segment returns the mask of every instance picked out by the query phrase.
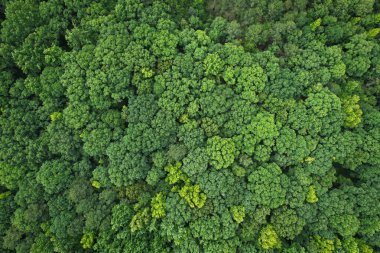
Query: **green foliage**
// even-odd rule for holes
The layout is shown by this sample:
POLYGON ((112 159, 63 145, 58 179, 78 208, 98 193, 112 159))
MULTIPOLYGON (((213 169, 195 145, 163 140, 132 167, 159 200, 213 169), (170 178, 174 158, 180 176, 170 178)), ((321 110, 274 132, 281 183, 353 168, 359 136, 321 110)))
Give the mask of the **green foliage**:
POLYGON ((71 177, 71 171, 65 168, 70 167, 69 163, 58 160, 51 161, 46 161, 41 167, 36 176, 37 181, 43 186, 46 192, 50 194, 57 193, 66 188, 68 183, 70 182, 71 177))
POLYGON ((210 164, 216 168, 218 170, 223 168, 227 168, 234 162, 235 154, 235 146, 233 140, 229 138, 222 138, 218 136, 215 136, 207 140, 207 153, 210 158, 210 164))
POLYGON ((185 183, 185 185, 178 191, 179 195, 187 201, 190 206, 190 207, 195 208, 193 207, 201 208, 203 207, 207 198, 205 194, 201 192, 200 187, 199 185, 189 185, 189 183, 185 183))
POLYGON ((180 169, 182 165, 180 162, 178 162, 173 166, 174 165, 169 165, 165 166, 164 170, 167 172, 168 172, 166 179, 166 181, 170 184, 175 184, 181 180, 182 181, 186 181, 187 179, 186 175, 180 170, 180 169))
POLYGON ((281 248, 281 242, 278 237, 275 231, 271 225, 267 225, 267 226, 263 228, 260 232, 260 236, 258 240, 260 247, 261 247, 266 250, 271 249, 277 248, 281 248))
POLYGON ((101 187, 101 183, 98 181, 94 180, 93 182, 92 180, 92 186, 96 188, 97 189, 99 189, 101 187))
POLYGON ((316 203, 318 201, 318 197, 316 195, 315 186, 309 186, 309 191, 306 198, 306 201, 310 203, 316 203))
POLYGON ((87 233, 85 234, 84 234, 80 242, 81 243, 83 248, 86 249, 90 249, 92 245, 94 240, 93 235, 92 233, 87 233))
POLYGON ((318 252, 328 253, 332 252, 331 253, 335 251, 335 248, 334 241, 329 239, 322 238, 322 237, 318 235, 311 237, 311 242, 309 248, 311 250, 318 252))
POLYGON ((144 225, 148 224, 150 215, 149 214, 149 208, 144 208, 136 213, 131 220, 129 225, 132 233, 133 233, 143 228, 144 225))
POLYGON ((314 31, 320 26, 322 21, 321 18, 319 18, 316 20, 311 24, 310 25, 312 31, 314 31))
POLYGON ((151 201, 152 217, 158 219, 163 218, 165 215, 165 209, 164 205, 165 201, 164 196, 162 192, 159 192, 154 198, 153 197, 151 201))
POLYGON ((58 120, 62 118, 62 114, 59 112, 54 112, 50 115, 51 121, 55 121, 58 120))
POLYGON ((286 190, 288 186, 288 179, 286 175, 282 174, 280 167, 277 164, 273 163, 258 168, 251 173, 248 177, 248 182, 247 187, 251 194, 250 195, 252 199, 252 203, 259 205, 267 206, 271 208, 276 208, 286 203, 286 190))
POLYGON ((345 98, 342 102, 342 109, 343 109, 345 114, 346 114, 345 122, 345 126, 348 127, 354 127, 360 123, 361 121, 361 117, 363 113, 358 103, 360 98, 356 95, 353 95, 355 96, 345 98))
POLYGON ((0 0, 0 252, 8 253, 93 252, 179 253, 248 252, 298 253, 309 252, 378 252, 380 247, 380 172, 380 118, 379 105, 380 47, 379 40, 380 4, 373 0, 308 1, 304 0, 193 0, 84 0, 80 1, 66 0, 0 0))
POLYGON ((380 29, 380 28, 374 28, 372 29, 367 33, 369 37, 373 38, 377 36, 378 33, 379 35, 380 29))
POLYGON ((9 191, 1 193, 0 194, 0 200, 8 197, 11 195, 11 192, 9 191))
POLYGON ((231 212, 234 219, 237 223, 242 223, 244 221, 245 215, 245 210, 244 206, 232 206, 231 208, 231 212))
POLYGON ((289 240, 293 240, 300 234, 301 234, 304 227, 306 223, 304 219, 301 217, 299 217, 298 213, 294 210, 285 206, 279 208, 274 211, 272 216, 271 217, 271 223, 276 232, 280 237, 285 238, 289 240))
POLYGON ((221 71, 223 68, 224 63, 223 62, 219 56, 219 55, 214 53, 212 54, 207 55, 203 63, 206 76, 207 75, 218 75, 221 71))
POLYGON ((196 184, 192 185, 190 180, 188 176, 180 169, 182 165, 179 161, 174 165, 176 166, 168 165, 163 169, 168 172, 166 179, 167 182, 172 185, 175 184, 172 189, 173 192, 177 191, 180 196, 186 200, 190 207, 195 208, 193 207, 202 208, 205 203, 207 196, 201 191, 200 186, 196 184), (179 184, 182 183, 183 185, 179 190, 179 184))

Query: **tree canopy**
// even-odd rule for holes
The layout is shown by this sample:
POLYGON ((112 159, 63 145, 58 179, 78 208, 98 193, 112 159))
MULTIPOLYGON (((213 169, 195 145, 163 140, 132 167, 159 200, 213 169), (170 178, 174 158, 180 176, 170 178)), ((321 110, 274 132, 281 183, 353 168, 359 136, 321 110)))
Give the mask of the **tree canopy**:
POLYGON ((272 253, 312 252, 333 253, 380 252, 380 2, 373 0, 234 0, 81 0, 0 0, 0 251, 6 253, 136 252, 223 253, 272 253))

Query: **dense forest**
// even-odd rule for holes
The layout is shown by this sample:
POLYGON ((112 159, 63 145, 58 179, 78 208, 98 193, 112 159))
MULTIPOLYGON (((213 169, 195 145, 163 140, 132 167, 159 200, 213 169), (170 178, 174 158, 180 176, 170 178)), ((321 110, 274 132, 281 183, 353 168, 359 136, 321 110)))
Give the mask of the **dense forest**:
POLYGON ((87 252, 124 253, 360 253, 380 253, 380 1, 373 0, 49 0, 0 0, 0 253, 83 253, 87 252))

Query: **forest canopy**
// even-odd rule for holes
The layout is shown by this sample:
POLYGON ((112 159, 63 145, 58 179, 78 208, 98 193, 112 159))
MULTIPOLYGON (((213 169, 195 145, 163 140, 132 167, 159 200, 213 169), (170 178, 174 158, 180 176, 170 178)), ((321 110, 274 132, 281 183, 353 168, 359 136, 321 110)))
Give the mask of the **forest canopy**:
POLYGON ((0 0, 0 253, 70 253, 74 252, 137 253, 256 253, 365 253, 380 252, 380 2, 374 0, 53 0, 0 0))

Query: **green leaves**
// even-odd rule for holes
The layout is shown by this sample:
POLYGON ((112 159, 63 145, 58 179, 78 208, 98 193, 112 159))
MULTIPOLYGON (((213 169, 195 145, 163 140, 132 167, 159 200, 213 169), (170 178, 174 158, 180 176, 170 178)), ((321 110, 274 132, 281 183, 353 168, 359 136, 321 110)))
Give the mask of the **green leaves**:
POLYGON ((144 225, 148 224, 149 220, 150 220, 150 216, 148 212, 149 212, 149 208, 144 208, 136 213, 133 217, 129 225, 132 233, 133 233, 143 228, 144 225))
POLYGON ((271 249, 277 248, 281 248, 281 242, 278 237, 276 233, 271 225, 268 225, 262 229, 260 233, 260 236, 258 241, 260 246, 261 247, 266 250, 271 249))
POLYGON ((170 165, 165 166, 164 170, 169 173, 168 174, 166 180, 170 184, 175 184, 181 180, 182 181, 186 181, 187 179, 187 177, 180 169, 182 165, 180 162, 177 162, 174 166, 169 164, 170 165))
POLYGON ((286 203, 286 197, 285 199, 288 184, 289 182, 287 176, 283 174, 279 166, 275 163, 271 163, 260 167, 254 170, 248 177, 248 183, 247 187, 251 194, 252 202, 258 205, 268 206, 270 208, 276 208, 286 203))
POLYGON ((231 212, 234 219, 237 223, 242 223, 244 221, 245 215, 245 208, 242 206, 232 206, 231 208, 231 212))
POLYGON ((92 233, 87 233, 85 234, 84 234, 80 242, 81 243, 83 248, 86 249, 90 249, 92 246, 94 240, 93 235, 92 233))
POLYGON ((191 185, 187 182, 185 182, 185 185, 178 191, 179 195, 185 199, 192 208, 196 207, 201 209, 204 205, 207 198, 207 197, 201 190, 199 185, 191 185))
POLYGON ((234 162, 235 154, 235 146, 233 140, 229 138, 222 138, 218 136, 215 136, 207 140, 207 153, 210 158, 210 164, 216 168, 218 170, 223 168, 227 168, 234 162))
POLYGON ((306 223, 304 219, 301 217, 299 215, 294 209, 291 209, 285 206, 276 209, 271 217, 271 223, 273 227, 273 228, 280 237, 292 240, 296 237, 301 234, 304 227, 306 223))
POLYGON ((151 201, 151 205, 152 217, 158 219, 163 218, 165 215, 165 210, 164 203, 165 205, 165 200, 164 196, 162 192, 159 192, 151 201))
POLYGON ((207 55, 203 62, 204 70, 206 75, 215 75, 215 76, 219 74, 223 68, 224 63, 218 54, 213 53, 208 55, 207 55))
POLYGON ((67 184, 71 181, 71 173, 70 164, 64 161, 60 160, 53 160, 51 161, 46 161, 41 167, 37 173, 36 177, 38 182, 43 186, 46 192, 50 194, 54 194, 58 193, 64 189, 67 188, 67 184))
POLYGON ((265 112, 261 113, 261 112, 254 117, 253 117, 251 122, 246 125, 241 129, 242 133, 242 138, 243 152, 249 155, 254 155, 256 160, 261 161, 268 161, 272 146, 274 145, 274 139, 279 135, 277 127, 274 120, 274 115, 265 112))
POLYGON ((314 31, 321 25, 321 20, 322 22, 321 18, 319 18, 312 23, 310 25, 311 30, 314 31))
POLYGON ((180 169, 182 165, 179 161, 174 166, 169 164, 170 165, 165 166, 164 171, 168 172, 166 180, 169 184, 174 185, 172 189, 173 193, 177 191, 180 196, 185 199, 192 208, 196 207, 199 208, 203 207, 207 198, 207 197, 201 190, 199 185, 193 185, 190 180, 188 176, 180 169), (183 185, 179 190, 179 187, 181 184, 183 185))
POLYGON ((379 232, 380 156, 380 114, 378 109, 380 60, 378 4, 371 0, 340 1, 224 0, 161 0, 140 1, 136 0, 47 0, 1 1, 0 22, 0 252, 163 252, 240 252, 244 253, 263 252, 373 252, 380 246, 379 232))
POLYGON ((237 72, 239 73, 237 78, 236 91, 237 93, 241 93, 242 98, 252 102, 256 103, 260 100, 258 96, 264 89, 267 81, 267 77, 264 72, 264 71, 260 66, 255 64, 251 64, 251 66, 247 67, 241 67, 237 72))
POLYGON ((112 183, 116 186, 127 186, 136 181, 140 179, 144 179, 148 171, 149 167, 145 158, 139 154, 126 152, 123 143, 119 143, 117 144, 113 144, 107 149, 107 153, 110 159, 110 166, 108 170, 109 176, 112 183))
POLYGON ((346 115, 345 122, 345 126, 353 128, 361 122, 361 117, 363 113, 361 109, 359 104, 358 104, 360 99, 359 96, 355 95, 354 96, 346 97, 342 102, 342 108, 343 110, 346 115))
POLYGON ((309 191, 306 198, 306 201, 310 203, 316 203, 318 201, 318 197, 316 196, 315 187, 316 186, 309 186, 309 191))

